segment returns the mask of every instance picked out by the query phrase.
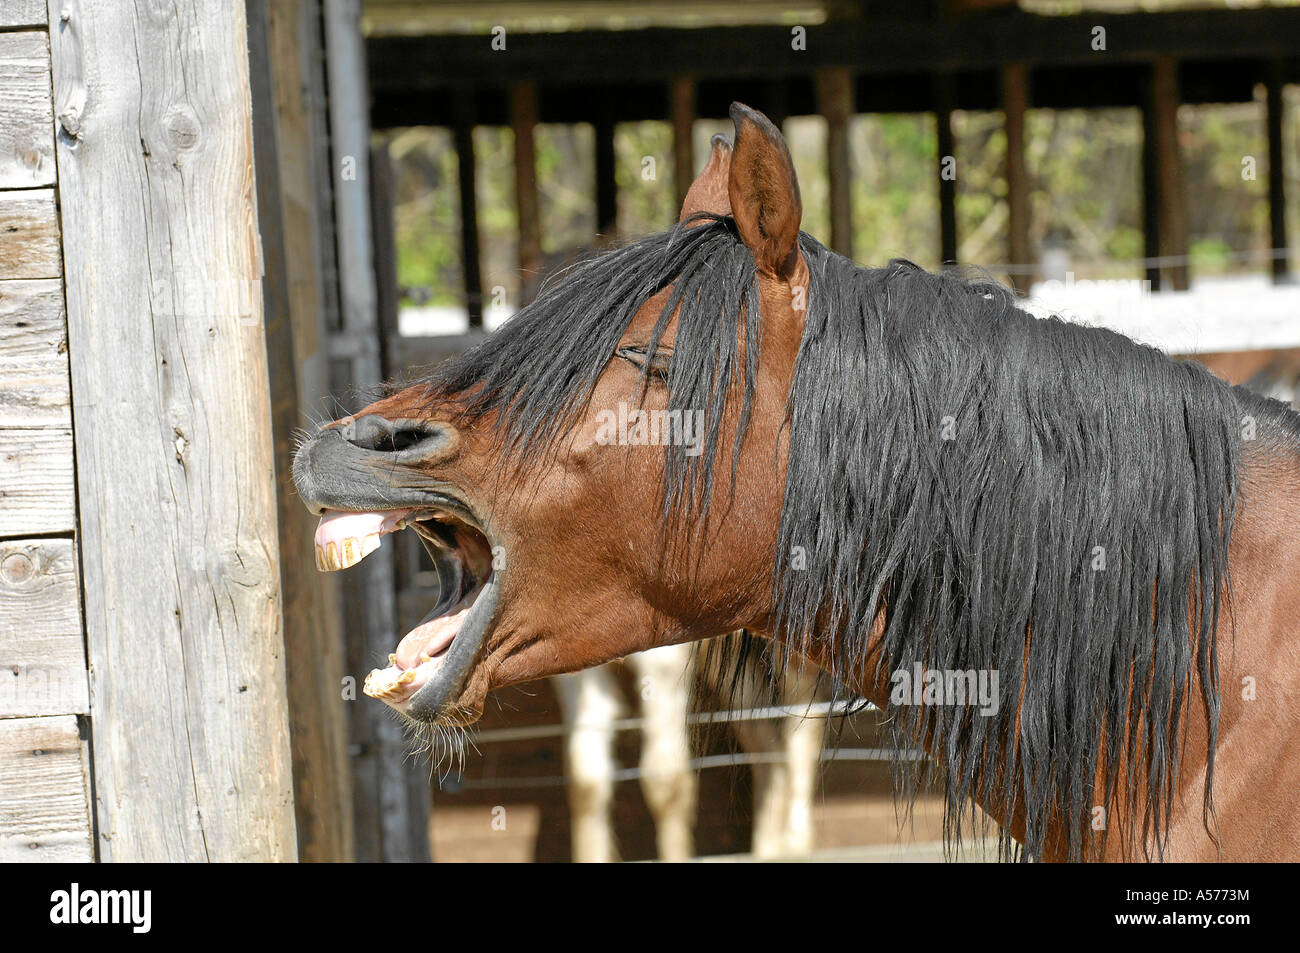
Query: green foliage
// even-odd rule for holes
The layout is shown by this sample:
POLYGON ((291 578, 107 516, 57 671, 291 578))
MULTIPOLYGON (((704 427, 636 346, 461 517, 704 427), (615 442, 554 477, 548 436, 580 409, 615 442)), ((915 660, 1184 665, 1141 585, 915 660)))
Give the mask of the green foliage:
MULTIPOLYGON (((1134 277, 1142 274, 1141 117, 1136 109, 1030 110, 1026 123, 1032 247, 1062 243, 1078 277, 1134 277)), ((1267 163, 1262 103, 1182 108, 1179 136, 1185 160, 1193 274, 1262 270, 1268 244, 1267 163), (1251 156, 1255 178, 1242 175, 1251 156)), ((855 116, 850 129, 855 256, 866 264, 901 256, 931 267, 938 265, 938 165, 936 125, 929 114, 855 116)), ((422 289, 435 304, 462 302, 456 156, 447 130, 415 129, 395 133, 389 140, 397 171, 395 219, 399 281, 404 288, 422 289)), ((953 117, 957 172, 956 180, 959 258, 976 264, 997 265, 1007 259, 1006 141, 1000 112, 956 112, 953 117)), ((543 252, 555 259, 595 239, 594 132, 590 125, 538 125, 535 140, 543 252)), ((619 233, 635 238, 668 226, 676 217, 671 130, 666 122, 619 123, 615 136, 619 233)), ((485 292, 499 284, 513 302, 519 293, 512 132, 508 129, 480 127, 475 132, 478 215, 485 292)), ((794 116, 783 127, 800 177, 805 229, 824 242, 830 238, 824 119, 794 116)), ((701 119, 693 135, 696 168, 706 161, 711 133, 729 130, 729 123, 701 119)), ((1300 191, 1293 171, 1289 213, 1300 232, 1300 191)), ((1292 156, 1300 142, 1295 120, 1287 129, 1292 156)), ((1289 90, 1293 117, 1300 108, 1300 96, 1289 90)))

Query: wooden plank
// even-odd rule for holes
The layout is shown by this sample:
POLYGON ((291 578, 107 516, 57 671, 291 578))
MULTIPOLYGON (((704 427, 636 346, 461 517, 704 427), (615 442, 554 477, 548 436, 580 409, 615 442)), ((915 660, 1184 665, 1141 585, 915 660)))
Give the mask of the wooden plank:
POLYGON ((847 68, 818 71, 816 78, 818 107, 827 124, 827 153, 831 234, 831 248, 848 259, 853 260, 852 195, 851 190, 852 178, 849 136, 849 125, 853 112, 853 75, 847 68))
POLYGON ((526 81, 513 84, 510 90, 510 123, 513 131, 514 151, 515 197, 519 236, 518 258, 524 299, 520 304, 526 304, 531 297, 526 291, 538 287, 542 256, 541 246, 540 201, 536 177, 535 134, 537 111, 537 93, 535 84, 526 81))
POLYGON ((0 427, 50 427, 71 428, 70 397, 66 326, 62 283, 56 279, 0 281, 0 427))
POLYGON ((1030 241, 1030 193, 1025 154, 1025 118, 1029 101, 1029 80, 1027 67, 1023 64, 1008 64, 1000 70, 1000 83, 1006 140, 1006 155, 1005 168, 1008 210, 1008 261, 1014 270, 1010 276, 1015 287, 1025 292, 1033 282, 1033 265, 1030 241))
POLYGON ((75 497, 73 485, 73 445, 71 432, 65 429, 0 429, 0 537, 14 537, 33 534, 72 533, 75 523, 75 497))
POLYGON ((54 185, 56 180, 54 155, 50 60, 47 35, 43 31, 0 34, 0 189, 17 189, 54 185))
POLYGON ((0 718, 89 712, 89 696, 74 544, 71 539, 0 540, 0 718))
POLYGON ((325 337, 317 304, 321 277, 312 245, 313 184, 330 173, 316 168, 306 120, 303 22, 320 17, 315 0, 286 0, 272 4, 262 0, 247 3, 259 219, 266 274, 263 286, 277 480, 277 520, 281 548, 280 575, 285 627, 286 666, 299 860, 314 862, 343 862, 353 860, 353 825, 345 707, 340 702, 343 652, 335 577, 316 571, 313 560, 302 557, 311 551, 316 521, 301 504, 291 482, 295 432, 306 423, 299 372, 325 337))
POLYGON ((1266 115, 1268 146, 1268 186, 1271 248, 1274 252, 1270 267, 1275 283, 1283 284, 1289 281, 1289 268, 1286 218, 1287 214, 1285 178, 1285 149, 1284 136, 1286 107, 1283 92, 1284 83, 1282 65, 1276 61, 1271 61, 1266 68, 1266 115))
POLYGON ((94 859, 83 749, 76 717, 71 715, 0 720, 0 862, 88 862, 94 859))
POLYGON ((1189 269, 1187 259, 1190 249, 1184 166, 1178 139, 1178 62, 1171 56, 1161 56, 1153 60, 1150 91, 1159 223, 1158 234, 1162 288, 1183 292, 1189 288, 1189 269))
POLYGON ((32 26, 44 29, 47 23, 47 17, 46 0, 6 0, 0 7, 0 28, 15 28, 32 26))
MULTIPOLYGON (((343 328, 356 345, 353 358, 340 364, 335 390, 364 393, 378 386, 383 375, 379 330, 375 314, 377 296, 369 204, 368 161, 369 129, 365 83, 365 49, 360 27, 360 0, 324 0, 324 16, 330 99, 331 138, 336 164, 342 156, 355 156, 357 182, 343 183, 335 191, 335 226, 338 239, 340 296, 343 304, 343 328)), ((351 740, 358 753, 353 760, 357 860, 428 861, 427 821, 430 796, 427 772, 407 760, 407 745, 400 725, 383 708, 363 701, 351 704, 351 740)), ((397 628, 393 554, 389 546, 373 554, 340 581, 344 609, 343 628, 348 633, 346 670, 358 679, 375 660, 390 653, 397 628)), ((463 157, 468 127, 462 127, 456 141, 463 157)), ((477 273, 469 286, 475 293, 474 302, 481 306, 477 273)))
POLYGON ((40 189, 29 191, 0 191, 0 280, 19 278, 33 279, 57 277, 61 274, 59 230, 54 189, 40 189))
POLYGON ((107 861, 292 861, 296 852, 279 585, 274 473, 251 137, 247 40, 243 4, 183 4, 150 13, 131 5, 61 0, 50 7, 61 209, 68 266, 67 307, 73 389, 86 631, 90 671, 99 856, 107 861))

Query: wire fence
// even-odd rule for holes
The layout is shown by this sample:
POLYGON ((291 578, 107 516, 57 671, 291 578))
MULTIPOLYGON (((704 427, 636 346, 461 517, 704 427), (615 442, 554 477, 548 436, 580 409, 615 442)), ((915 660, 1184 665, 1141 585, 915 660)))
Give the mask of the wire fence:
MULTIPOLYGON (((688 714, 686 723, 692 726, 795 717, 824 719, 845 716, 859 712, 877 710, 873 704, 863 699, 850 699, 837 702, 820 702, 808 704, 765 706, 688 714)), ((473 735, 473 742, 477 745, 557 737, 579 730, 601 730, 615 732, 641 729, 646 721, 638 716, 596 723, 552 724, 486 730, 473 735)))
MULTIPOLYGON (((697 726, 784 718, 829 719, 879 709, 864 699, 848 699, 835 702, 820 702, 792 705, 775 705, 692 713, 685 718, 688 726, 697 726)), ((605 722, 569 725, 551 724, 487 730, 473 735, 474 746, 561 737, 576 731, 593 730, 611 733, 642 729, 646 720, 637 716, 605 722)), ((454 774, 439 785, 446 791, 563 787, 568 781, 563 775, 495 778, 468 778, 454 774)), ((819 762, 854 762, 919 761, 929 756, 919 749, 824 747, 819 754, 819 762)), ((730 767, 788 763, 786 753, 778 751, 716 754, 693 758, 687 764, 690 771, 730 767)), ((645 775, 641 767, 617 768, 610 777, 617 783, 639 780, 645 775)))
MULTIPOLYGON (((441 782, 443 791, 514 789, 563 787, 569 780, 560 774, 543 776, 500 778, 466 778, 455 776, 441 782)), ((819 760, 823 762, 839 761, 848 762, 885 762, 894 761, 913 762, 926 760, 929 755, 918 749, 894 749, 878 748, 823 748, 819 760)), ((786 763, 786 756, 780 752, 754 752, 711 755, 691 759, 686 766, 692 771, 728 767, 786 763)), ((618 783, 639 781, 646 773, 639 767, 618 768, 610 774, 612 781, 618 783)))

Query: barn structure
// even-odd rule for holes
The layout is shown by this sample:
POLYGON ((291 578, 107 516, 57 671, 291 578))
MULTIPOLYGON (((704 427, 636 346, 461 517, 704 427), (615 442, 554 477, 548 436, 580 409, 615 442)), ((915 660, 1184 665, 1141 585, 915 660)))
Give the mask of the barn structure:
MULTIPOLYGON (((808 2, 809 26, 784 22, 770 2, 753 4, 773 21, 737 27, 718 20, 720 4, 668 0, 653 6, 715 25, 510 33, 502 46, 488 16, 480 29, 447 33, 447 22, 485 16, 473 3, 340 0, 232 0, 161 8, 112 0, 9 0, 0 7, 0 860, 428 860, 429 779, 380 705, 357 701, 356 677, 389 648, 416 573, 389 547, 341 577, 317 574, 310 555, 312 522, 288 482, 295 429, 334 414, 322 394, 365 395, 396 369, 456 350, 481 337, 483 302, 472 131, 479 125, 514 129, 520 268, 536 270, 542 242, 531 132, 539 122, 591 122, 596 129, 595 191, 599 228, 613 222, 617 199, 613 134, 617 122, 656 118, 673 124, 674 152, 663 159, 680 194, 692 176, 691 127, 741 99, 780 119, 814 113, 826 117, 832 247, 853 254, 846 124, 859 112, 931 112, 938 118, 937 161, 953 153, 952 110, 1001 109, 1008 146, 1005 179, 1010 215, 1006 274, 1022 284, 1039 268, 1029 239, 1024 117, 1027 109, 1128 105, 1142 109, 1144 226, 1148 275, 1157 289, 1188 287, 1186 197, 1177 125, 1179 103, 1245 102, 1265 88, 1270 271, 1279 284, 1291 275, 1286 212, 1295 118, 1284 116, 1284 85, 1300 82, 1300 8, 1045 16, 989 0, 808 2), (412 125, 447 126, 456 136, 468 334, 440 341, 397 338, 390 170, 379 130, 412 125)), ((1296 360, 1285 328, 1267 341, 1268 353, 1234 357, 1236 377, 1296 360)), ((958 258, 953 182, 938 175, 940 259, 958 258)), ((563 4, 513 1, 502 15, 550 14, 563 4)), ((1217 350, 1247 353, 1260 345, 1244 337, 1217 350)), ((632 17, 639 2, 603 5, 632 17)))

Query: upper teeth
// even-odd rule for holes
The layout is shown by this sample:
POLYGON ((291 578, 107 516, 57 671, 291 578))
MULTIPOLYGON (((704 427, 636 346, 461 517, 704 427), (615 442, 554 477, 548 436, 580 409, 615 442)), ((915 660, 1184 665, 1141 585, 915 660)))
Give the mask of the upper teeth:
POLYGON ((381 547, 381 536, 376 532, 361 538, 349 537, 337 542, 333 541, 315 546, 316 562, 318 569, 325 571, 335 571, 348 568, 358 563, 367 555, 381 547))

